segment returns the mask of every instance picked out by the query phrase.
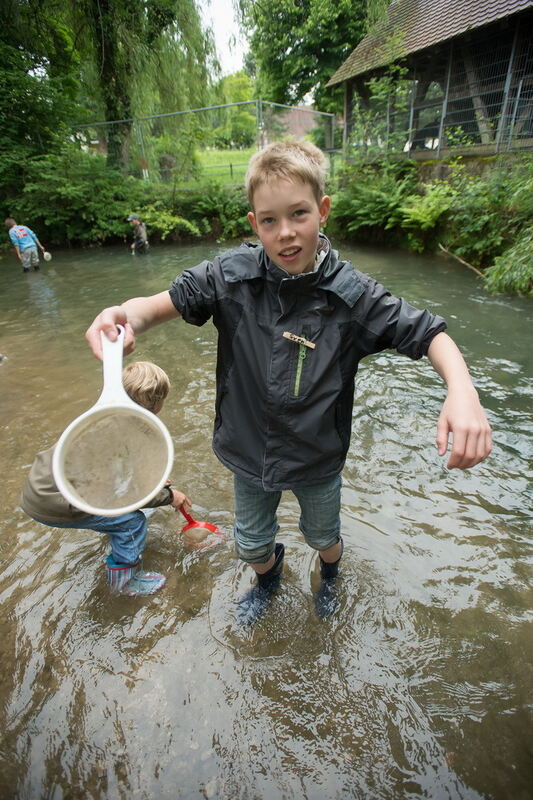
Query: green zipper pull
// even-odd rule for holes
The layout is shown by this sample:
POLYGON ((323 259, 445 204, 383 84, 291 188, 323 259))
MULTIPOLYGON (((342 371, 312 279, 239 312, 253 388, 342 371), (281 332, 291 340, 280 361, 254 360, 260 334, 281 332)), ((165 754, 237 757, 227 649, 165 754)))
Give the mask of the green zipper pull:
POLYGON ((294 389, 294 396, 298 398, 300 390, 301 379, 303 368, 303 363, 307 355, 307 347, 303 344, 299 344, 298 358, 295 378, 294 389))

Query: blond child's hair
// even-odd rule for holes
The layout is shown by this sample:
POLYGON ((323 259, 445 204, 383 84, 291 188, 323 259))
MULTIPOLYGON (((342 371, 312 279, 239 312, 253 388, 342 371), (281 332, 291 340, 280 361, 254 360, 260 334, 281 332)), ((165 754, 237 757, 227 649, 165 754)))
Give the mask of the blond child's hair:
POLYGON ((124 389, 132 400, 150 411, 154 412, 160 409, 170 390, 170 380, 164 370, 152 362, 138 361, 127 365, 124 369, 122 374, 124 389))
POLYGON ((298 180, 309 185, 319 205, 325 193, 325 181, 328 162, 326 157, 320 149, 308 141, 280 141, 272 143, 252 156, 246 175, 245 184, 250 207, 254 207, 253 200, 254 194, 259 186, 274 180, 283 179, 298 180))

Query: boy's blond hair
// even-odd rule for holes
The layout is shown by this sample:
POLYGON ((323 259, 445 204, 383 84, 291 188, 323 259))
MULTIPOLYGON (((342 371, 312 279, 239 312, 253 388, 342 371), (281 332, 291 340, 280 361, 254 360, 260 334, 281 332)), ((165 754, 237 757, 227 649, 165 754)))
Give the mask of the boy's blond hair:
POLYGON ((325 176, 328 162, 326 157, 320 149, 308 141, 279 141, 269 145, 252 156, 246 175, 245 181, 247 194, 250 206, 254 207, 253 201, 254 193, 260 185, 279 179, 298 180, 309 185, 319 205, 325 193, 325 176))
POLYGON ((122 374, 124 389, 132 400, 150 411, 159 410, 170 390, 170 381, 165 371, 152 362, 138 361, 127 365, 124 369, 122 374))

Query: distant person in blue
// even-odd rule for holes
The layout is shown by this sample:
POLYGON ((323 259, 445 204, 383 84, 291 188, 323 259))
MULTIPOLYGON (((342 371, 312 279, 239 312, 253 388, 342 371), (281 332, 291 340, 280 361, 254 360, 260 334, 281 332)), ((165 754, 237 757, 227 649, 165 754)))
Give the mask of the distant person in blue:
POLYGON ((145 224, 137 214, 130 214, 127 219, 133 228, 134 240, 131 246, 132 254, 138 253, 141 254, 146 254, 149 250, 149 246, 146 228, 145 224))
POLYGON ((23 225, 17 225, 15 219, 9 217, 5 219, 5 224, 9 232, 9 237, 16 251, 18 257, 22 265, 23 273, 29 272, 31 266, 36 271, 40 270, 38 251, 38 247, 44 255, 45 249, 34 232, 29 228, 23 225))

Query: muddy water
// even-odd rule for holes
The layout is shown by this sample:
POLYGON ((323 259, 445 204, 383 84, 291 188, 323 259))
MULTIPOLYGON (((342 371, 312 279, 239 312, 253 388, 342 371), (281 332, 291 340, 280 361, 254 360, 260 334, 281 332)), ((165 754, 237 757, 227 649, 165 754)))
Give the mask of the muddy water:
MULTIPOLYGON (((59 253, 38 273, 22 276, 13 256, 0 262, 2 289, 0 300, 0 402, 2 493, 0 553, 1 639, 1 798, 122 798, 239 798, 243 800, 358 798, 531 798, 533 768, 531 712, 532 607, 529 472, 531 449, 531 305, 524 300, 489 297, 466 268, 438 259, 345 248, 358 265, 419 305, 428 305, 449 318, 450 331, 465 353, 496 433, 491 460, 467 473, 447 472, 433 447, 435 424, 444 390, 429 365, 386 353, 364 363, 358 382, 351 451, 344 474, 342 526, 346 548, 339 614, 327 625, 313 614, 314 559, 297 532, 298 508, 291 494, 285 494, 280 509, 281 534, 287 553, 283 586, 266 619, 248 634, 234 623, 235 602, 250 583, 250 574, 234 558, 231 540, 209 551, 187 551, 178 536, 183 520, 167 508, 151 516, 144 566, 167 574, 164 591, 150 598, 110 597, 101 565, 108 548, 102 536, 86 531, 49 529, 26 518, 17 506, 21 484, 37 450, 51 445, 69 422, 93 404, 101 389, 101 370, 86 348, 82 333, 99 309, 125 298, 160 291, 181 269, 217 252, 218 245, 156 248, 146 258, 135 258, 121 248, 81 253, 59 253)), ((214 390, 215 335, 210 323, 199 329, 177 321, 149 331, 139 341, 136 358, 154 360, 169 373, 174 388, 161 415, 175 442, 174 484, 193 498, 195 518, 212 522, 232 535, 232 480, 210 451, 214 390)))

